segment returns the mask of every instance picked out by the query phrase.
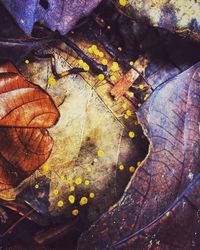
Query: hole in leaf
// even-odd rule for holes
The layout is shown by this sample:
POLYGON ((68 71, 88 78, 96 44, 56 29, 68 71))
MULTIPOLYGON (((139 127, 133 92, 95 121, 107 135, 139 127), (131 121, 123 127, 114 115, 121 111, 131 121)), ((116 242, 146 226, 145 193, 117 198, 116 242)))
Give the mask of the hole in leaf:
POLYGON ((49 8, 49 2, 46 0, 40 0, 39 4, 46 10, 49 8))

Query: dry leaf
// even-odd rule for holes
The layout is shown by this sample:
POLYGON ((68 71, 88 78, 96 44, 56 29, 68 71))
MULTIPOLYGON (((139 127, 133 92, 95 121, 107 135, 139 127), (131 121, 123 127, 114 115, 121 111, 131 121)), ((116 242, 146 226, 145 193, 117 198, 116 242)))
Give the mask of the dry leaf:
POLYGON ((144 128, 151 143, 148 156, 131 181, 121 199, 114 208, 106 213, 83 234, 80 240, 78 249, 190 249, 199 249, 200 245, 199 239, 200 225, 199 217, 200 201, 198 193, 200 182, 199 170, 200 158, 200 136, 199 129, 200 115, 199 111, 200 101, 199 97, 200 89, 200 65, 199 63, 194 66, 177 77, 159 86, 154 92, 138 113, 139 119, 144 128))

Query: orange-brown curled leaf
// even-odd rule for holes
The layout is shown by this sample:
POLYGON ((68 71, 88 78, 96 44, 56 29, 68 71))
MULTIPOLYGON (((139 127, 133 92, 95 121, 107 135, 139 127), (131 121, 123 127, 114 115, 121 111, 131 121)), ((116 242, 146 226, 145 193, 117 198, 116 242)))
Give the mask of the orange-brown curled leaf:
POLYGON ((59 112, 50 96, 42 89, 36 85, 25 80, 24 78, 11 63, 8 62, 4 64, 0 63, 0 190, 4 190, 17 185, 45 162, 49 157, 53 144, 53 140, 46 129, 54 125, 57 121, 59 117, 59 112))
POLYGON ((12 73, 0 73, 0 126, 28 127, 47 128, 53 126, 57 122, 59 115, 58 111, 50 96, 43 90, 39 87, 27 81, 19 74, 11 72, 12 73))

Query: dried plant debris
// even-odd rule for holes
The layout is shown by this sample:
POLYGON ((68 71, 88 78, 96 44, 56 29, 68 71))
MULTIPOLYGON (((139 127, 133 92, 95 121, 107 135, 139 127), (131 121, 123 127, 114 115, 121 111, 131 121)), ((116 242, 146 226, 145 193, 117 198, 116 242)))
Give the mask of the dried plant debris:
POLYGON ((106 213, 94 224, 90 228, 80 239, 78 249, 159 249, 173 249, 177 248, 186 249, 199 249, 199 238, 200 226, 198 217, 199 215, 200 201, 198 197, 199 183, 199 165, 200 161, 199 154, 200 139, 199 132, 199 123, 200 119, 199 112, 199 98, 200 82, 199 73, 200 67, 199 63, 188 70, 157 88, 138 113, 139 119, 150 141, 150 150, 148 155, 132 179, 122 198, 115 207, 106 213), (188 236, 184 239, 183 234, 188 236))

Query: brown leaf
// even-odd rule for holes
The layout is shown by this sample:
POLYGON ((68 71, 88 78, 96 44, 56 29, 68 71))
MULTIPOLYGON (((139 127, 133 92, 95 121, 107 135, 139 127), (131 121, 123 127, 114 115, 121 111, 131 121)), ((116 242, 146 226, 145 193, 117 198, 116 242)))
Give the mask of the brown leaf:
POLYGON ((22 180, 32 173, 36 169, 40 166, 48 159, 53 145, 53 141, 48 132, 45 128, 53 126, 57 121, 59 114, 57 109, 50 96, 43 90, 39 87, 25 80, 11 63, 6 63, 4 64, 0 64, 0 102, 1 106, 0 111, 0 126, 4 126, 0 130, 0 189, 1 191, 17 185, 22 180))
POLYGON ((150 152, 128 187, 123 196, 116 206, 102 216, 80 239, 78 249, 171 249, 200 249, 199 237, 200 227, 199 215, 200 203, 199 195, 200 181, 199 169, 200 159, 200 137, 199 133, 200 111, 200 65, 199 63, 194 66, 177 77, 169 81, 158 87, 141 109, 138 114, 141 124, 143 125, 147 135, 151 141, 150 148, 150 152))
MULTIPOLYGON (((19 74, 13 72, 14 67, 11 72, 5 72, 11 68, 6 65, 5 71, 0 74, 0 107, 1 105, 0 114, 0 126, 30 127, 46 128, 50 127, 54 125, 58 119, 58 113, 57 109, 50 96, 44 92, 41 88, 27 81, 19 74)), ((0 71, 4 71, 1 67, 0 71)))

